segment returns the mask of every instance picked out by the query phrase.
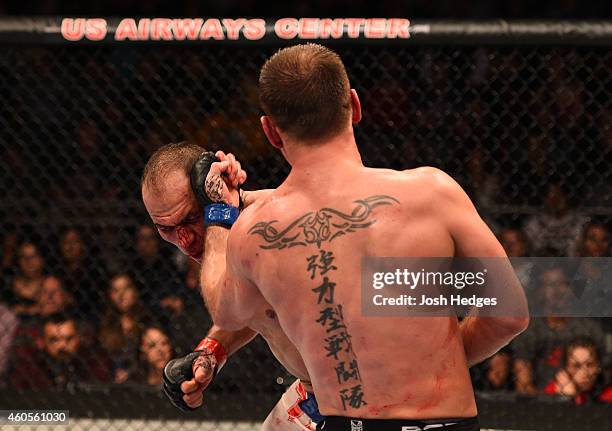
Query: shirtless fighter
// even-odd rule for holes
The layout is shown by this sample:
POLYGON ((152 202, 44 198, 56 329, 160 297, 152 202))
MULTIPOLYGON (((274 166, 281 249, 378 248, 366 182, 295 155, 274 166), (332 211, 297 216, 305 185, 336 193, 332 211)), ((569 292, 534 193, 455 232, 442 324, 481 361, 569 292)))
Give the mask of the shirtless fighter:
POLYGON ((299 352, 309 373, 323 419, 316 428, 327 430, 478 430, 479 426, 468 366, 492 355, 526 328, 528 321, 525 296, 519 282, 507 284, 503 291, 517 302, 517 317, 468 317, 459 324, 457 317, 401 317, 367 318, 361 313, 360 268, 363 256, 452 257, 506 257, 503 249, 458 184, 442 171, 432 168, 420 168, 403 172, 363 167, 352 128, 362 117, 358 94, 351 89, 342 60, 332 51, 319 45, 307 44, 281 49, 262 66, 259 83, 261 105, 266 115, 260 119, 269 142, 283 153, 292 170, 281 186, 236 215, 235 199, 218 199, 219 195, 237 194, 232 180, 236 175, 233 158, 220 154, 221 162, 213 163, 206 179, 206 194, 216 203, 206 207, 206 238, 201 280, 205 300, 215 324, 226 330, 237 330, 267 318, 267 325, 279 325, 299 352))
MULTIPOLYGON (((165 391, 175 406, 183 410, 193 410, 203 403, 202 393, 230 355, 252 340, 258 333, 262 335, 281 364, 292 374, 298 378, 288 389, 267 417, 262 427, 262 431, 307 431, 315 429, 316 422, 321 420, 305 366, 298 352, 281 330, 278 321, 262 310, 262 315, 253 316, 246 328, 235 331, 225 331, 213 326, 191 355, 171 361, 164 371, 165 391)), ((204 162, 204 166, 197 166, 204 172, 195 172, 204 180, 210 163, 206 166, 207 156, 199 146, 187 143, 164 145, 151 156, 144 169, 141 184, 142 197, 147 211, 163 239, 173 244, 186 255, 201 263, 204 251, 204 228, 203 210, 190 186, 190 176, 196 162, 204 162)), ((243 206, 247 207, 271 191, 262 190, 253 192, 242 191, 243 206)), ((242 184, 246 176, 234 158, 233 171, 242 173, 235 176, 235 185, 242 184)))

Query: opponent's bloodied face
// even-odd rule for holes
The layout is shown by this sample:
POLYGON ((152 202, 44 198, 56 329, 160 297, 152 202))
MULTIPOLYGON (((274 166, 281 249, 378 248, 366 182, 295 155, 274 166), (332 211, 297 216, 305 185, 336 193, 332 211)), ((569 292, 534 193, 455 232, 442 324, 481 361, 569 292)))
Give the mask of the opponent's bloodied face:
POLYGON ((173 171, 166 176, 158 187, 145 185, 142 191, 144 204, 161 237, 176 246, 185 254, 198 262, 202 262, 204 243, 204 233, 203 214, 191 189, 188 176, 181 171, 173 171))
POLYGON ((76 353, 80 344, 80 340, 75 323, 72 319, 67 321, 58 323, 47 323, 44 327, 44 338, 45 350, 52 358, 65 361, 70 360, 76 353))

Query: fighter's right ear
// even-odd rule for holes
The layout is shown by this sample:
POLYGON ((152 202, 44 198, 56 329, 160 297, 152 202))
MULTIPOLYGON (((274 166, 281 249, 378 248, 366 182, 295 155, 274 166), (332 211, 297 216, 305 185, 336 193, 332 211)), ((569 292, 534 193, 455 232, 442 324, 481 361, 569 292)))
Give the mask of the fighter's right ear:
POLYGON ((280 150, 282 150, 284 145, 283 141, 276 128, 268 116, 261 116, 260 120, 264 133, 271 144, 271 145, 280 150))

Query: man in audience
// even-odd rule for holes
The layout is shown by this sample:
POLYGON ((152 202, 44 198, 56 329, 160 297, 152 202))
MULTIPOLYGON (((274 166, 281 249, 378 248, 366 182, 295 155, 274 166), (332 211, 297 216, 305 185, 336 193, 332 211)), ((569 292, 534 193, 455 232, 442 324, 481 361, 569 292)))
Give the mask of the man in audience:
POLYGON ((508 348, 504 348, 485 362, 470 369, 471 374, 475 390, 488 391, 493 391, 504 390, 508 391, 513 389, 512 362, 512 357, 511 352, 508 348))
POLYGON ((73 302, 72 295, 67 291, 58 277, 50 275, 45 277, 42 282, 40 292, 38 298, 38 302, 39 314, 41 318, 45 318, 50 315, 66 311, 73 302))
POLYGON ((74 318, 64 314, 55 314, 47 317, 43 326, 43 349, 31 349, 14 352, 12 364, 9 376, 11 386, 16 389, 27 389, 36 388, 40 389, 55 388, 59 389, 84 383, 101 383, 110 381, 108 361, 100 352, 90 348, 81 349, 81 339, 77 322, 74 318))

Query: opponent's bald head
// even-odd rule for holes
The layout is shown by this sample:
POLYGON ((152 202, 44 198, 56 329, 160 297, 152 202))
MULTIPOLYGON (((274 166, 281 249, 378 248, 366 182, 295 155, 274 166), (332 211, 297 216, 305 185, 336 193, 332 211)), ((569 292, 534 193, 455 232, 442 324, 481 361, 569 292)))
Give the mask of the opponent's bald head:
POLYGON ((185 142, 166 144, 156 150, 149 159, 144 169, 141 180, 141 190, 147 188, 153 190, 160 191, 166 184, 166 180, 171 173, 179 172, 184 174, 188 179, 190 170, 196 160, 205 149, 197 145, 185 142))
POLYGON ((263 110, 276 124, 279 129, 301 141, 312 141, 327 138, 341 132, 350 124, 351 110, 351 97, 348 77, 341 59, 336 53, 321 45, 309 43, 281 49, 268 59, 261 70, 259 81, 260 101, 263 110))

